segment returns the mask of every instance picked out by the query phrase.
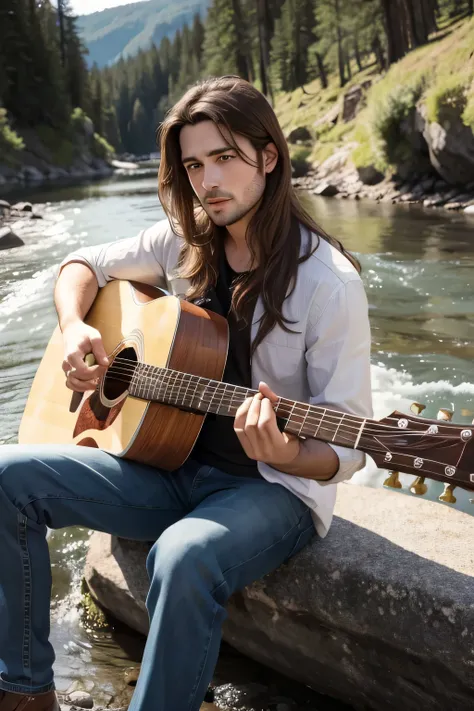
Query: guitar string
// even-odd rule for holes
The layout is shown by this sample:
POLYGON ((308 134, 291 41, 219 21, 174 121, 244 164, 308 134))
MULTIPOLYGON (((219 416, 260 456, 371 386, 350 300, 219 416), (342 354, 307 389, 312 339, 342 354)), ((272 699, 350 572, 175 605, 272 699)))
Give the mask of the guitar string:
MULTIPOLYGON (((306 421, 301 425, 308 424, 321 423, 323 420, 328 423, 332 421, 335 423, 341 422, 340 426, 347 430, 351 430, 355 433, 360 430, 360 424, 351 426, 349 423, 343 424, 342 421, 345 418, 353 418, 359 420, 364 419, 359 416, 348 414, 350 413, 331 414, 331 410, 327 409, 325 413, 320 416, 316 413, 312 413, 307 409, 310 407, 317 407, 324 411, 326 409, 322 406, 303 405, 294 407, 292 404, 287 405, 283 402, 287 398, 280 398, 281 402, 278 406, 279 410, 289 409, 293 411, 292 416, 295 415, 304 419, 306 421), (305 414, 297 414, 298 409, 305 414)), ((222 393, 219 407, 230 402, 231 406, 236 407, 231 403, 237 395, 229 395, 225 394, 225 390, 228 386, 246 391, 258 392, 239 386, 235 386, 231 384, 220 383, 220 381, 213 381, 207 378, 202 378, 170 369, 163 369, 171 372, 172 374, 164 374, 161 381, 158 385, 159 390, 165 381, 170 382, 171 378, 181 376, 188 378, 188 389, 191 382, 195 379, 209 380, 208 384, 204 386, 204 391, 212 382, 216 383, 215 391, 218 395, 222 393)), ((391 429, 391 434, 387 433, 384 437, 398 437, 402 435, 422 435, 427 433, 414 430, 401 429, 393 431, 393 426, 380 423, 377 423, 377 427, 365 427, 363 431, 380 435, 380 429, 391 429)), ((184 383, 178 384, 174 383, 170 388, 165 384, 165 394, 175 398, 184 387, 184 383)), ((132 378, 137 375, 137 366, 132 366, 132 370, 124 371, 110 366, 108 374, 118 373, 124 375, 132 374, 132 378)), ((439 436, 445 439, 458 439, 458 435, 435 433, 428 433, 433 436, 439 436)), ((155 376, 141 372, 139 374, 143 380, 152 382, 155 376)), ((443 420, 436 421, 445 424, 436 426, 444 426, 463 427, 463 425, 454 424, 449 423, 443 420)), ((217 397, 214 393, 210 398, 208 404, 217 397)), ((398 418, 387 417, 395 422, 399 421, 398 418)), ((205 402, 205 398, 201 396, 200 400, 205 402)), ((197 392, 192 399, 198 397, 197 392)), ((151 368, 156 366, 146 366, 151 368)))
MULTIPOLYGON (((296 415, 299 417, 305 417, 305 423, 319 423, 324 419, 328 424, 332 419, 335 423, 342 421, 343 417, 347 418, 362 419, 360 416, 356 416, 345 413, 331 415, 331 410, 327 411, 320 418, 317 413, 311 414, 308 410, 309 405, 297 407, 293 407, 293 405, 284 405, 284 397, 279 405, 279 409, 289 408, 292 410, 301 410, 306 415, 296 415)), ((398 437, 402 434, 401 429, 393 432, 393 426, 378 423, 376 428, 366 427, 363 429, 367 432, 372 432, 380 435, 380 429, 384 428, 392 430, 392 435, 388 434, 383 436, 391 436, 398 437)), ((176 393, 180 394, 184 384, 178 384, 174 383, 171 388, 165 384, 166 395, 176 398, 176 393)), ((224 392, 215 387, 216 394, 222 394, 220 405, 231 403, 236 395, 225 395, 225 389, 228 385, 220 383, 224 386, 224 392)), ((188 383, 188 388, 193 379, 200 377, 181 373, 181 371, 170 371, 174 374, 175 381, 178 376, 184 375, 189 378, 188 383)), ((360 431, 360 425, 350 427, 350 424, 344 425, 341 422, 341 427, 345 426, 345 429, 352 429, 354 433, 360 431)), ((170 382, 173 375, 169 375, 165 374, 162 379, 161 384, 157 385, 160 390, 164 381, 170 382)), ((416 435, 425 434, 418 431, 403 430, 403 434, 412 434, 416 435)), ((142 380, 152 380, 154 376, 140 373, 142 380)), ((447 435, 439 435, 444 438, 458 439, 458 435, 445 434, 447 435)), ((115 372, 111 367, 110 371, 129 375, 131 371, 122 371, 115 369, 115 372)), ((199 378, 210 382, 206 385, 204 386, 204 390, 208 387, 211 382, 215 382, 218 386, 219 381, 210 381, 209 379, 199 378)), ((250 390, 239 386, 232 386, 232 384, 227 384, 232 387, 247 391, 250 390)), ((208 403, 211 404, 216 395, 212 394, 208 403)), ((136 375, 136 366, 133 370, 133 375, 136 375)), ((437 422, 445 422, 445 426, 450 423, 441 420, 437 422)), ((454 427, 462 427, 462 425, 453 424, 454 427)), ((205 401, 205 397, 200 396, 201 401, 205 401)), ((397 418, 386 418, 397 421, 397 418)), ((320 406, 316 406, 323 410, 326 409, 320 406)), ((155 366, 147 366, 151 368, 155 366)), ((197 392, 193 399, 197 396, 197 392)), ((428 433, 433 435, 436 433, 428 433)), ((197 387, 200 385, 197 382, 197 387)))
MULTIPOLYGON (((444 470, 447 465, 445 463, 430 459, 423 458, 423 467, 416 468, 416 472, 403 472, 403 466, 409 466, 414 469, 409 463, 405 464, 398 462, 394 462, 393 466, 401 467, 400 473, 404 473, 410 476, 420 475, 430 478, 429 473, 435 478, 444 476, 443 474, 428 467, 429 464, 440 467, 444 470)), ((387 454, 387 449, 373 447, 373 439, 366 436, 362 435, 359 441, 360 444, 364 444, 364 441, 367 441, 366 448, 370 454, 374 453, 387 454)), ((449 480, 443 477, 442 481, 449 483, 455 483, 456 486, 463 487, 471 482, 462 480, 457 477, 450 477, 449 480)), ((352 445, 348 448, 353 448, 353 437, 350 438, 342 436, 341 439, 345 439, 352 445)), ((413 455, 403 454, 398 453, 394 456, 401 457, 408 457, 413 458, 413 455)), ((128 383, 130 382, 117 378, 118 381, 128 383)), ((415 435, 420 433, 411 433, 415 435)), ((389 462, 384 463, 389 464, 389 462)), ((382 467, 386 469, 387 467, 382 467)))
MULTIPOLYGON (((347 427, 342 424, 341 423, 338 429, 338 434, 341 433, 339 439, 343 439, 349 442, 353 445, 353 439, 354 435, 353 432, 359 432, 360 427, 354 428, 347 427), (350 434, 350 437, 343 435, 344 430, 346 434, 350 434)), ((390 435, 381 435, 385 438, 390 437, 399 438, 403 433, 403 436, 413 436, 423 437, 427 433, 407 430, 402 431, 397 431, 390 435)), ((445 442, 448 440, 454 440, 458 441, 459 437, 455 435, 430 434, 432 438, 437 436, 445 442)), ((314 420, 319 424, 318 429, 324 429, 324 425, 323 420, 328 419, 323 417, 318 420, 318 419, 307 417, 306 422, 310 419, 314 420)), ((371 434, 369 428, 364 428, 363 432, 361 435, 361 439, 367 439, 367 434, 371 434)), ((372 447, 371 446, 371 450, 375 452, 379 452, 383 453, 387 451, 387 449, 380 449, 372 447)), ((125 383, 130 384, 130 381, 118 378, 114 378, 114 379, 125 383)), ((379 430, 375 430, 378 436, 381 436, 379 430)), ((412 455, 401 455, 404 456, 414 456, 412 455)), ((338 422, 340 418, 336 420, 338 422)), ((303 425, 307 423, 303 423, 303 425)))

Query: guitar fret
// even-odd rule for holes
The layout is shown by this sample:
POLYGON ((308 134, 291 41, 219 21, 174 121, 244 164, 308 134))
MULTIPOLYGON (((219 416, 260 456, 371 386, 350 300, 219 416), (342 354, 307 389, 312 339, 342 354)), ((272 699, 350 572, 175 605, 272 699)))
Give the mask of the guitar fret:
POLYGON ((337 435, 339 429, 343 421, 345 415, 344 413, 340 419, 339 424, 338 424, 334 434, 332 438, 333 443, 337 435))
POLYGON ((192 377, 188 376, 187 381, 186 389, 185 389, 183 397, 182 396, 183 404, 186 405, 187 403, 187 395, 189 388, 190 385, 192 381, 192 377))
POLYGON ((321 427, 324 417, 326 414, 326 409, 324 409, 323 413, 320 419, 318 426, 316 430, 315 436, 317 437, 318 432, 321 427))
POLYGON ((217 408, 217 412, 219 413, 220 409, 221 409, 226 392, 227 386, 227 384, 224 384, 224 388, 221 397, 220 402, 217 408))
POLYGON ((359 430, 356 441, 354 445, 354 449, 357 449, 359 442, 360 439, 366 422, 366 418, 364 418, 359 430))
POLYGON ((306 422, 306 420, 310 411, 310 410, 309 406, 306 410, 301 426, 298 433, 298 436, 301 436, 301 434, 306 422))

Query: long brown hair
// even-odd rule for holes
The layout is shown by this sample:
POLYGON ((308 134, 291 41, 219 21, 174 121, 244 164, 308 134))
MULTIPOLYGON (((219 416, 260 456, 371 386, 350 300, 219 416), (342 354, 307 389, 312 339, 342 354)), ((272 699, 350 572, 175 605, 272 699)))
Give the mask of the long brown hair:
POLYGON ((185 239, 179 261, 180 275, 191 282, 187 297, 193 299, 203 297, 217 279, 219 254, 222 247, 222 229, 216 226, 202 209, 196 210, 197 204, 187 173, 181 162, 179 132, 184 125, 211 119, 220 130, 226 129, 226 138, 242 159, 250 162, 236 144, 233 135, 238 134, 247 138, 257 151, 259 169, 263 170, 263 149, 272 142, 278 150, 278 161, 273 171, 268 174, 261 204, 249 223, 246 238, 255 268, 238 280, 233 291, 232 306, 237 316, 248 322, 257 298, 260 294, 265 308, 251 353, 276 324, 291 333, 282 312, 284 300, 294 288, 299 264, 309 258, 314 250, 309 239, 302 256, 300 226, 304 226, 339 249, 360 272, 360 265, 356 258, 345 250, 341 243, 328 235, 314 222, 301 205, 291 183, 292 170, 288 146, 274 111, 263 94, 245 80, 234 76, 207 79, 192 86, 170 111, 159 128, 161 157, 159 172, 159 195, 161 203, 174 230, 185 239))

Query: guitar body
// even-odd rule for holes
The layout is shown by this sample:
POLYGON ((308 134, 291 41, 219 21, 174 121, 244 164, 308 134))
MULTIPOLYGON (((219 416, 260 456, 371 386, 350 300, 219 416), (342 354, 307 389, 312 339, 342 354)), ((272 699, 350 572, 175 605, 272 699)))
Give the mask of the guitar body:
MULTIPOLYGON (((66 387, 64 373, 61 367, 64 357, 63 341, 61 331, 56 327, 34 379, 20 426, 19 439, 20 444, 71 444, 96 447, 118 456, 169 470, 177 469, 187 459, 200 432, 206 414, 183 410, 176 407, 129 396, 126 382, 102 380, 98 389, 84 394, 74 393, 66 387)), ((228 344, 228 327, 225 318, 146 285, 114 280, 101 289, 85 321, 101 333, 106 352, 111 358, 129 359, 131 364, 138 360, 152 366, 164 367, 205 378, 221 381, 226 363, 228 344)))

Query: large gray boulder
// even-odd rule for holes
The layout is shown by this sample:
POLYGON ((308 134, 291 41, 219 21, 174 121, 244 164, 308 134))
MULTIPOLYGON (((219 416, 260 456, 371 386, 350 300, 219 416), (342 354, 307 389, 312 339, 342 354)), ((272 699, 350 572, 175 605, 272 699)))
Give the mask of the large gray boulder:
POLYGON ((445 181, 451 184, 464 185, 474 180, 474 135, 470 127, 466 126, 459 115, 454 111, 445 110, 439 123, 428 121, 425 108, 422 104, 418 109, 417 125, 421 131, 428 147, 431 164, 445 181))
MULTIPOLYGON (((474 521, 469 515, 426 500, 385 491, 343 484, 339 486, 335 520, 327 539, 315 540, 290 562, 231 598, 223 637, 242 652, 323 693, 338 698, 359 709, 382 711, 472 711, 474 700, 474 521)), ((145 561, 149 545, 114 539, 98 532, 92 538, 84 576, 92 593, 101 604, 133 628, 146 633, 148 622, 144 600, 148 588, 145 561)))

